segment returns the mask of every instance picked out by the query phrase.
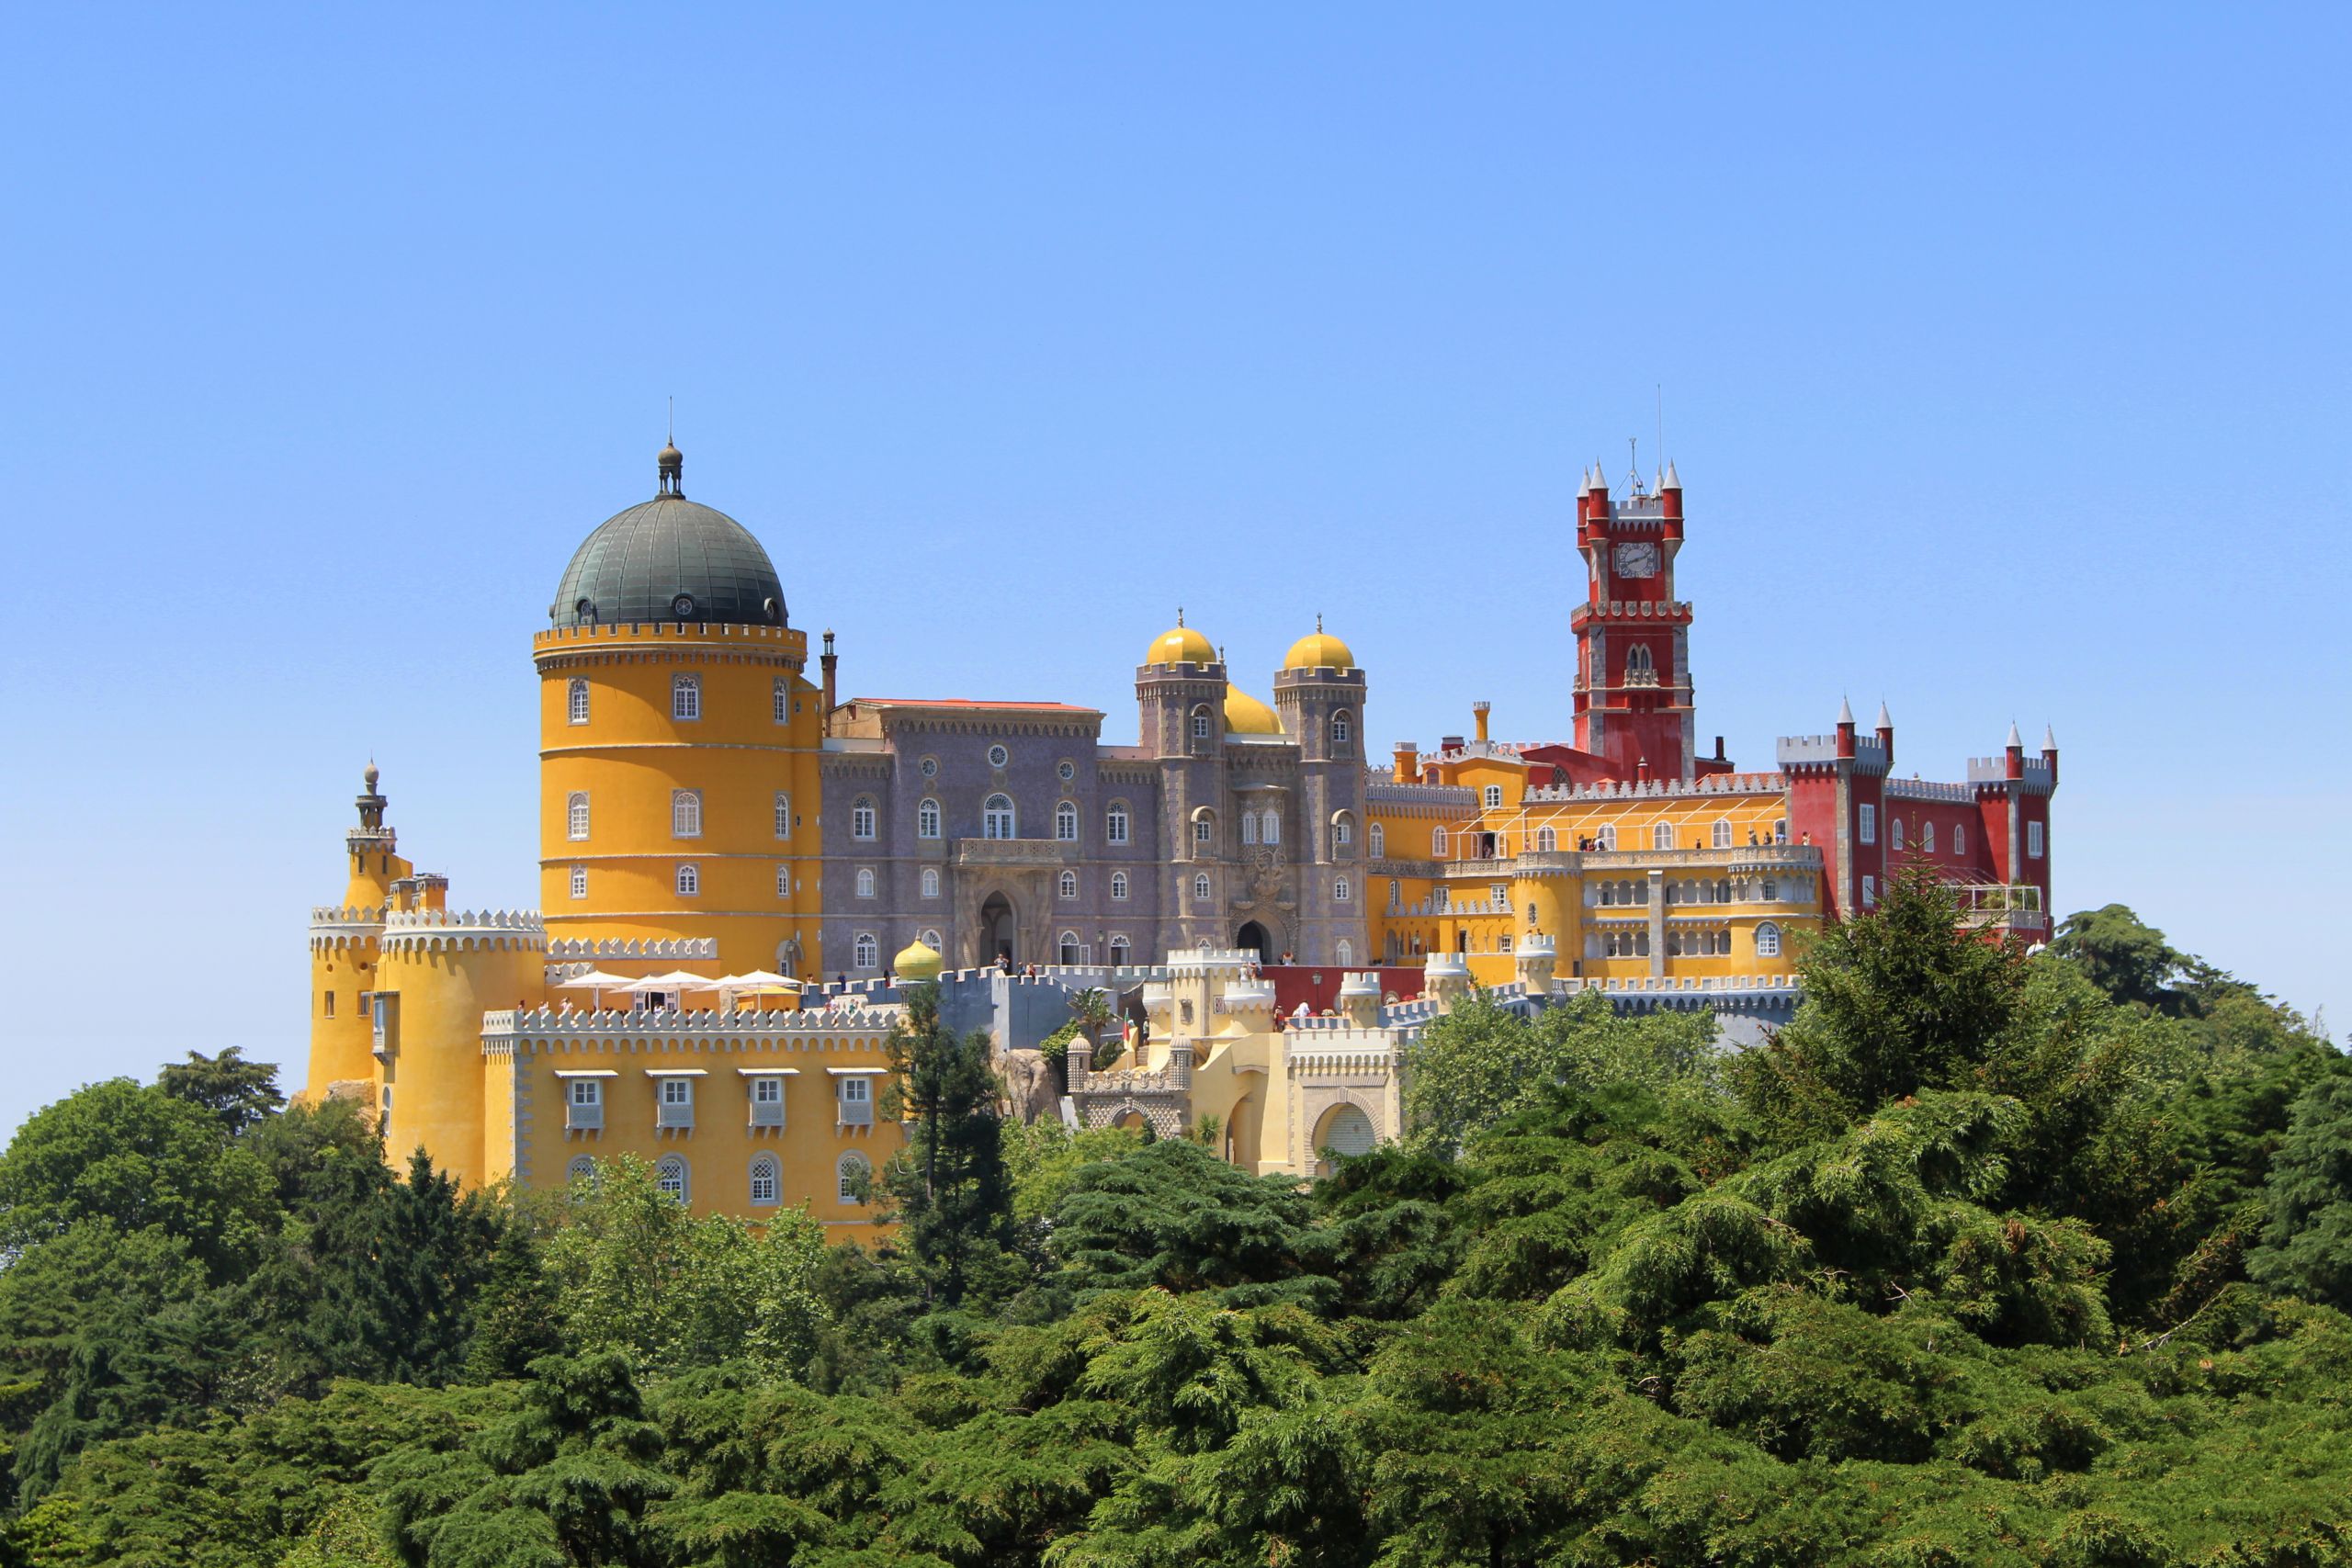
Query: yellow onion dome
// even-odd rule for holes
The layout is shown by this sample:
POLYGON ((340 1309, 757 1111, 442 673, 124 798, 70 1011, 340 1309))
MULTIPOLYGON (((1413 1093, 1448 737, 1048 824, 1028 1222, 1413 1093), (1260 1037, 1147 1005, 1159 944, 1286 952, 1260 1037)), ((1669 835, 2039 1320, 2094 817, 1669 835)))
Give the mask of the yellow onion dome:
POLYGON ((1290 671, 1327 668, 1344 670, 1357 668, 1353 653, 1342 640, 1323 631, 1318 618, 1317 630, 1294 644, 1284 660, 1283 670, 1290 671))
POLYGON ((919 983, 935 981, 940 976, 943 965, 942 955, 918 938, 898 953, 892 962, 892 971, 899 981, 919 983))
POLYGON ((1196 629, 1184 626, 1180 619, 1179 624, 1154 640, 1148 651, 1144 662, 1148 665, 1170 665, 1180 663, 1192 663, 1204 666, 1216 661, 1216 652, 1208 639, 1196 629))
POLYGON ((1223 699, 1226 728, 1227 734, 1276 736, 1284 733, 1278 714, 1266 704, 1256 697, 1228 683, 1223 699))

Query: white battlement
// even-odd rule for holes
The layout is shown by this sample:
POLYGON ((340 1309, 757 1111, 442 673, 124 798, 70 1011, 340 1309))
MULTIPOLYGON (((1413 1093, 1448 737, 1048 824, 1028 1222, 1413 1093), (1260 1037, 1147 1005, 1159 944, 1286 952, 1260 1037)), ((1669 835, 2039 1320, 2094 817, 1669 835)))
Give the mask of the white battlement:
POLYGON ((544 953, 548 944, 543 922, 536 911, 517 910, 460 911, 420 909, 387 912, 379 940, 386 954, 425 952, 525 950, 544 953))
POLYGON ((484 1012, 482 1031, 486 1044, 492 1037, 553 1044, 606 1045, 618 1048, 651 1042, 680 1042, 692 1044, 748 1046, 855 1034, 888 1033, 904 1013, 896 1003, 871 1007, 811 1010, 597 1010, 547 1006, 484 1012))
POLYGON ((1225 970, 1249 970, 1260 962, 1258 953, 1249 949, 1180 949, 1170 952, 1166 966, 1171 977, 1225 970))
POLYGON ((311 907, 310 918, 312 926, 379 928, 383 924, 386 912, 382 907, 311 907))
POLYGON ((551 962, 580 963, 585 967, 600 961, 654 960, 664 961, 712 961, 718 958, 718 944, 715 937, 664 939, 605 939, 559 938, 549 941, 548 951, 551 962))
POLYGON ((1690 780, 1662 780, 1602 782, 1585 785, 1550 786, 1527 790, 1523 798, 1527 803, 1562 803, 1634 799, 1667 799, 1782 794, 1787 790, 1787 776, 1778 771, 1703 775, 1690 780))
POLYGON ((544 921, 537 910, 479 910, 417 909, 386 911, 383 921, 389 931, 413 929, 464 929, 488 931, 544 932, 544 921))
MULTIPOLYGON (((1967 776, 1971 784, 2009 783, 2006 757, 1967 759, 1967 776)), ((2022 760, 2020 783, 2046 791, 2051 785, 2053 769, 2049 761, 2038 757, 2029 757, 2022 760)))
MULTIPOLYGON (((1776 743, 1776 758, 1782 766, 1833 763, 1839 760, 1839 737, 1834 734, 1779 738, 1776 743)), ((1853 761, 1881 768, 1887 765, 1886 751, 1873 734, 1858 734, 1853 741, 1853 761)))

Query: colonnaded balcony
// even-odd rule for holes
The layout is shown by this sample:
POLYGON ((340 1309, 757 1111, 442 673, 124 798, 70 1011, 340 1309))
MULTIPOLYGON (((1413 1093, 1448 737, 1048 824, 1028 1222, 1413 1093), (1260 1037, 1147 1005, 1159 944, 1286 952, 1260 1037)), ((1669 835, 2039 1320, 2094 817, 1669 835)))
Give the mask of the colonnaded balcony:
POLYGON ((2046 939, 2051 924, 2039 887, 2029 885, 1951 881, 1947 884, 1959 907, 1961 923, 1967 928, 1992 930, 2003 934, 2014 933, 2030 940, 2046 939))

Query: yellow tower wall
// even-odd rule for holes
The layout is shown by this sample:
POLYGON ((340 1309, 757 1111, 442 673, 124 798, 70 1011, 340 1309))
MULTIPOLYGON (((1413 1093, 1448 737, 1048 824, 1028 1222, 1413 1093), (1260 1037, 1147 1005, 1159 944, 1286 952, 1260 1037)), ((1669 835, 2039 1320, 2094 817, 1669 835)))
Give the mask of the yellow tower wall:
POLYGON ((377 988, 385 1016, 381 1087, 391 1090, 385 1122, 387 1156, 398 1163, 421 1144, 435 1164, 470 1185, 505 1176, 511 1162, 503 1148, 486 1147, 491 1121, 486 1103, 482 1026, 486 1011, 539 1005, 544 998, 547 935, 536 914, 500 912, 395 911, 387 917, 377 988))
POLYGON ((543 909, 551 937, 625 939, 716 938, 720 966, 734 973, 794 964, 793 973, 818 973, 821 904, 819 798, 823 713, 816 688, 805 679, 806 634, 779 626, 649 623, 554 628, 535 637, 534 658, 541 682, 541 857, 543 909), (673 831, 676 792, 700 795, 700 832, 688 838, 673 831), (698 682, 698 717, 675 717, 673 688, 681 674, 698 682), (571 837, 570 800, 584 793, 590 818, 585 839, 571 837), (571 683, 587 682, 587 716, 574 723, 571 683), (683 863, 697 869, 698 891, 682 896, 676 873, 683 863), (789 798, 791 824, 778 832, 778 795, 789 798), (573 867, 586 870, 585 896, 571 896, 573 867))

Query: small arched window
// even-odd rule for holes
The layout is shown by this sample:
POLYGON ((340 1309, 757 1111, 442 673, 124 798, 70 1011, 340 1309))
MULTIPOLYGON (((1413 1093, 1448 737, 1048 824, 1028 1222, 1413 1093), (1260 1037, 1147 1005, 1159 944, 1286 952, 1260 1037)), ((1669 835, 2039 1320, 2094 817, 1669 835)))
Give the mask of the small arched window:
POLYGON ((1106 838, 1108 842, 1114 844, 1125 844, 1129 841, 1130 827, 1129 808, 1125 802, 1113 802, 1109 807, 1106 816, 1106 838))
POLYGON ((1010 840, 1015 837, 1016 818, 1013 804, 1008 796, 1000 794, 989 796, 983 806, 983 837, 991 840, 1010 840))
POLYGON ((855 936, 854 945, 854 966, 863 969, 870 969, 878 966, 878 942, 872 932, 860 932, 855 936))
POLYGON ((673 720, 689 721, 697 720, 701 717, 699 679, 696 674, 681 674, 673 677, 673 720))
POLYGON ((1057 803, 1055 813, 1056 839, 1060 841, 1075 842, 1079 836, 1079 815, 1076 804, 1069 799, 1057 803))
POLYGON ((1193 883, 1193 896, 1196 900, 1206 900, 1212 897, 1211 880, 1205 874, 1196 874, 1193 883))
POLYGON ((1956 823, 1952 829, 1951 842, 1951 852, 1956 855, 1965 854, 1966 851, 1966 836, 1964 825, 1956 823))
POLYGON ((567 1180, 571 1183, 587 1183, 593 1186, 596 1179, 596 1166, 593 1157, 584 1155, 574 1157, 567 1166, 567 1180))
POLYGON ((876 895, 876 879, 875 871, 869 867, 859 867, 855 873, 855 897, 862 898, 873 898, 876 895))
POLYGON ((935 952, 944 952, 944 940, 940 932, 935 929, 926 929, 919 934, 919 940, 935 952))
POLYGON ((1330 741, 1335 748, 1344 748, 1351 742, 1352 731, 1351 716, 1347 710, 1339 710, 1332 715, 1329 725, 1330 741))
POLYGON ((1733 824, 1726 818, 1719 818, 1712 826, 1712 847, 1718 849, 1734 847, 1733 824))
POLYGON ((1555 829, 1547 826, 1539 829, 1537 834, 1537 848, 1539 852, 1552 852, 1557 850, 1557 835, 1555 829))
POLYGON ((775 866, 775 890, 777 897, 788 897, 791 893, 791 874, 789 864, 780 863, 775 866))
POLYGON ((658 1161, 655 1168, 658 1189, 664 1194, 682 1203, 689 1199, 689 1174, 687 1163, 682 1156, 669 1155, 658 1161))
POLYGON ((1936 825, 1931 821, 1921 824, 1921 848, 1925 852, 1933 853, 1937 848, 1937 837, 1936 825))
POLYGON ((774 680, 772 687, 772 718, 774 723, 780 725, 788 723, 791 714, 791 700, 790 684, 787 679, 779 677, 774 680))
POLYGON ((1212 738, 1214 722, 1211 710, 1205 704, 1193 710, 1191 721, 1191 735, 1194 741, 1206 741, 1212 738))
POLYGON ((1602 851, 1614 852, 1617 847, 1617 831, 1613 823, 1600 827, 1596 836, 1599 846, 1602 851))
POLYGON ((1352 944, 1349 939, 1342 938, 1338 941, 1335 950, 1335 958, 1338 965, 1344 968, 1352 965, 1354 959, 1352 944))
POLYGON ((1195 811, 1193 818, 1193 843, 1197 849, 1206 849, 1214 845, 1215 838, 1214 813, 1204 807, 1195 811))
POLYGON ((586 865, 575 864, 570 868, 569 884, 570 896, 574 899, 586 898, 588 892, 588 877, 586 865))
POLYGON ((674 880, 675 893, 680 897, 696 897, 699 893, 699 877, 698 867, 690 863, 676 866, 674 880))
POLYGON ((570 793, 567 803, 568 837, 575 841, 586 840, 590 835, 590 796, 586 791, 570 793))
POLYGON ((1351 901, 1352 895, 1351 885, 1349 878, 1342 876, 1334 880, 1333 896, 1335 902, 1345 903, 1351 901))
POLYGON ((837 1194, 839 1201, 845 1204, 865 1204, 872 1168, 870 1162, 861 1154, 851 1152, 842 1156, 837 1165, 837 1194))
POLYGON ((1655 667, 1651 652, 1646 646, 1636 644, 1628 649, 1625 664, 1626 674, 1630 678, 1655 675, 1655 667))
POLYGON ((698 838, 702 831, 701 798, 698 791, 678 790, 673 792, 673 833, 675 838, 698 838))
POLYGON ((1904 819, 1898 816, 1890 818, 1890 849, 1900 853, 1905 847, 1905 827, 1904 819))
POLYGON ((1788 840, 1788 826, 1786 818, 1775 819, 1772 841, 1778 844, 1785 844, 1788 840))
POLYGON ((1070 931, 1063 931, 1057 940, 1058 962, 1065 966, 1074 966, 1080 962, 1079 941, 1075 932, 1070 931))
POLYGON ((1773 922, 1766 921, 1758 924, 1755 929, 1754 942, 1757 957, 1775 957, 1781 954, 1781 940, 1780 929, 1773 922))
POLYGON ((927 898, 937 898, 940 895, 941 886, 940 870, 935 867, 924 867, 921 873, 920 883, 921 897, 927 898))
POLYGON ((1352 846, 1353 819, 1351 813, 1343 810, 1335 814, 1332 822, 1331 840, 1334 849, 1347 849, 1352 846))
POLYGON ((1368 846, 1371 856, 1376 859, 1385 858, 1385 824, 1375 822, 1370 826, 1368 832, 1368 846))
POLYGON ((918 810, 918 836, 925 840, 938 840, 942 835, 942 814, 940 803, 934 799, 926 798, 920 803, 918 810))
POLYGON ((1778 901, 1778 887, 1776 879, 1768 877, 1762 879, 1760 885, 1760 897, 1762 901, 1769 902, 1778 901))
POLYGON ((1442 859, 1447 855, 1448 839, 1447 829, 1442 827, 1432 829, 1430 842, 1430 852, 1433 858, 1442 859))
POLYGON ((776 1206, 780 1201, 780 1178, 778 1163, 773 1155, 763 1154, 754 1157, 750 1166, 749 1201, 754 1207, 776 1206))
POLYGON ((1672 850, 1675 846, 1674 828, 1671 823, 1661 822, 1652 825, 1652 850, 1672 850))
POLYGON ((1057 882, 1057 897, 1065 900, 1075 900, 1079 896, 1079 877, 1075 871, 1065 869, 1059 875, 1057 882))
POLYGON ((1485 786, 1482 796, 1485 807, 1488 809, 1499 809, 1503 803, 1503 790, 1500 784, 1489 784, 1485 786))
POLYGON ((1110 897, 1114 900, 1125 900, 1129 895, 1129 881, 1127 873, 1123 870, 1113 873, 1110 882, 1110 897))
POLYGON ((853 805, 851 824, 852 837, 856 840, 872 840, 876 837, 877 813, 875 804, 870 797, 861 797, 853 805))
POLYGON ((774 819, 774 836, 778 840, 787 840, 792 836, 793 827, 791 798, 788 793, 777 792, 774 797, 773 812, 774 819))
POLYGON ((1129 964, 1131 949, 1129 939, 1123 933, 1114 933, 1109 940, 1109 953, 1112 965, 1125 967, 1129 964))
POLYGON ((590 700, 589 682, 585 678, 573 677, 568 682, 568 722, 572 725, 585 725, 590 720, 590 700))

